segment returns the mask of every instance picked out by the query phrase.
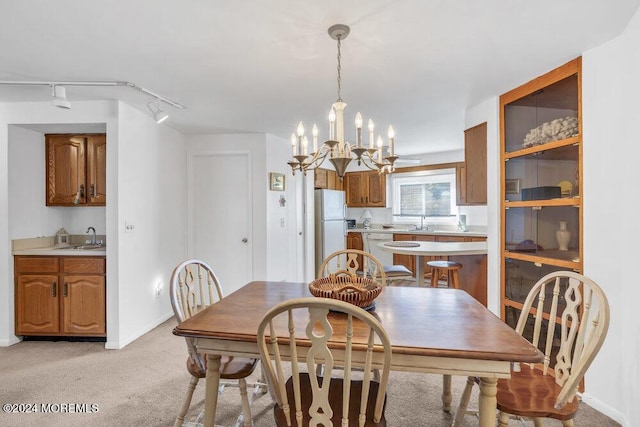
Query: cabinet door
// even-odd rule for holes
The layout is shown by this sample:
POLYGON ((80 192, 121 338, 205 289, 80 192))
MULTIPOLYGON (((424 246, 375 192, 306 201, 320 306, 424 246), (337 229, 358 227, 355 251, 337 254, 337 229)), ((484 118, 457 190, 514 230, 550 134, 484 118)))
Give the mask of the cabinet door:
MULTIPOLYGON (((411 272, 415 274, 415 256, 413 255, 398 254, 394 253, 393 256, 393 265, 403 265, 408 268, 411 272)), ((393 234, 393 241, 410 241, 414 240, 414 236, 410 234, 393 234)))
POLYGON ((97 205, 102 206, 106 205, 106 135, 96 135, 88 138, 87 145, 87 203, 91 205, 97 205))
POLYGON ((360 207, 364 206, 364 200, 363 191, 365 183, 364 183, 362 173, 348 173, 344 175, 344 182, 346 203, 348 207, 360 207))
POLYGON ((457 198, 456 203, 459 206, 467 204, 467 198, 466 175, 466 166, 463 162, 456 167, 456 189, 457 187, 456 198, 457 198))
POLYGON ((63 328, 62 332, 65 334, 97 336, 106 334, 105 280, 104 276, 92 275, 66 275, 63 279, 62 289, 63 321, 63 328))
POLYGON ((465 204, 470 205, 487 204, 487 124, 486 122, 465 130, 465 167, 464 174, 465 204))
POLYGON ((16 335, 29 335, 33 334, 40 335, 57 334, 59 331, 59 324, 58 275, 18 275, 16 283, 16 335))
POLYGON ((328 170, 319 168, 314 170, 314 188, 319 189, 327 189, 328 187, 328 170))
MULTIPOLYGON (((362 234, 358 232, 348 232, 347 235, 347 249, 352 249, 363 250, 363 241, 362 234)), ((357 259, 358 265, 363 265, 363 257, 359 255, 357 259)))
POLYGON ((46 146, 47 160, 46 165, 47 189, 46 206, 62 205, 74 205, 78 194, 77 204, 86 204, 85 138, 66 135, 46 135, 46 146))
POLYGON ((386 207, 386 175, 375 172, 367 172, 366 177, 367 187, 366 200, 365 204, 370 207, 386 207))

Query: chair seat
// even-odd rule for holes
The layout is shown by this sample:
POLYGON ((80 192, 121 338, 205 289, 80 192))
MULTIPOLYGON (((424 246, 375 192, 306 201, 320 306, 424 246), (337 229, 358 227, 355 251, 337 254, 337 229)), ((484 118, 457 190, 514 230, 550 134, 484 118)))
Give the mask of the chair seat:
POLYGON ((521 372, 511 372, 511 379, 498 379, 497 409, 515 415, 530 417, 552 418, 560 420, 572 419, 580 406, 577 398, 567 404, 560 410, 553 408, 557 397, 561 390, 560 386, 555 383, 555 378, 550 375, 543 375, 539 369, 531 369, 523 366, 521 372))
POLYGON ((456 270, 461 268, 462 264, 456 262, 443 260, 434 260, 432 261, 428 261, 427 264, 429 267, 445 270, 456 270))
MULTIPOLYGON (((332 422, 334 426, 341 426, 343 382, 342 378, 331 378, 331 383, 329 387, 329 394, 328 399, 333 412, 332 422)), ((309 409, 312 402, 311 380, 308 373, 300 373, 300 383, 302 398, 301 402, 303 419, 302 425, 306 426, 310 425, 309 409)), ((360 402, 360 397, 362 393, 362 381, 356 381, 352 380, 349 404, 349 426, 358 426, 360 402)), ((373 422, 373 418, 376 396, 378 392, 379 383, 372 381, 370 384, 369 397, 366 412, 367 418, 365 424, 368 427, 381 427, 386 426, 386 420, 384 414, 384 406, 386 403, 386 398, 383 406, 383 410, 381 419, 379 423, 373 422)), ((284 412, 279 405, 275 405, 274 410, 274 414, 277 426, 287 426, 286 419, 284 412)), ((286 390, 289 403, 294 402, 294 398, 293 381, 291 377, 286 381, 286 390)), ((292 424, 296 425, 295 418, 294 405, 291 403, 291 416, 292 424)), ((322 385, 323 377, 318 377, 318 383, 322 385)))
POLYGON ((413 274, 406 266, 402 265, 392 265, 390 266, 383 266, 385 273, 387 277, 400 276, 413 276, 413 274))
MULTIPOLYGON (((220 375, 220 379, 238 379, 245 378, 252 374, 256 367, 258 362, 257 359, 246 358, 227 356, 221 356, 220 375)), ((200 369, 199 364, 195 362, 189 357, 187 360, 187 368, 191 375, 198 378, 205 378, 206 376, 207 359, 206 355, 202 355, 204 362, 204 369, 200 369)))

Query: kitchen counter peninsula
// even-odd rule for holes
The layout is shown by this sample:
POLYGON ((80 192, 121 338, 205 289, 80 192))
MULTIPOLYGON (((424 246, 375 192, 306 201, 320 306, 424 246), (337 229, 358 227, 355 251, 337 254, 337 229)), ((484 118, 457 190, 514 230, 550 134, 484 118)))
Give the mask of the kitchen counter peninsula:
POLYGON ((468 231, 457 230, 450 226, 448 229, 444 227, 433 230, 411 230, 399 227, 389 228, 356 228, 348 230, 347 241, 347 248, 364 250, 364 237, 368 237, 370 249, 374 245, 379 248, 393 253, 393 265, 405 265, 415 275, 418 286, 424 286, 425 280, 431 278, 431 272, 429 268, 425 268, 425 262, 442 259, 458 262, 464 267, 458 272, 460 287, 486 306, 487 302, 487 249, 486 242, 487 234, 483 227, 473 227, 468 231), (413 242, 419 245, 412 247, 384 247, 383 242, 413 242), (424 251, 420 254, 410 249, 420 248, 424 251))
POLYGON ((470 237, 485 238, 486 240, 487 235, 486 231, 472 229, 468 231, 463 231, 455 229, 444 228, 428 229, 411 229, 400 227, 395 227, 391 228, 358 228, 348 229, 348 232, 365 233, 388 234, 392 235, 399 234, 403 234, 421 236, 449 236, 470 237))

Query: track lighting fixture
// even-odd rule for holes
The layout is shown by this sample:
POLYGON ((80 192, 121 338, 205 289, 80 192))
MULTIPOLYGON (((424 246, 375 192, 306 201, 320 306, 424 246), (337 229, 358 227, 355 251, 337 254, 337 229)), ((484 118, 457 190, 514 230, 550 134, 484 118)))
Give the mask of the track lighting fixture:
POLYGON ((96 87, 119 86, 130 87, 153 97, 154 101, 147 103, 147 106, 153 114, 153 116, 157 123, 161 123, 168 118, 168 114, 161 109, 161 103, 165 103, 179 109, 186 109, 184 105, 178 102, 162 96, 142 87, 130 82, 124 81, 57 81, 53 82, 41 81, 0 81, 0 85, 21 86, 50 86, 52 91, 53 101, 53 105, 65 109, 70 109, 71 105, 66 96, 66 86, 92 86, 96 87))
POLYGON ((52 85, 52 92, 53 100, 52 102, 54 106, 64 109, 70 109, 71 105, 66 96, 66 91, 65 87, 58 85, 52 85))
POLYGON ((158 124, 166 120, 169 116, 166 112, 161 109, 161 101, 158 97, 155 102, 152 101, 147 103, 147 106, 152 113, 154 118, 158 124))

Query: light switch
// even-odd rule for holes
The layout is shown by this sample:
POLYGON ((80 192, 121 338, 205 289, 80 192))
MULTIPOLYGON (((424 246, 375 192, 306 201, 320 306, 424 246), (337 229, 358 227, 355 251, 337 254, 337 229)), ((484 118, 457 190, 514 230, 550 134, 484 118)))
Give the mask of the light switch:
POLYGON ((280 226, 283 227, 285 227, 285 218, 283 218, 285 217, 281 218, 280 222, 280 226))

